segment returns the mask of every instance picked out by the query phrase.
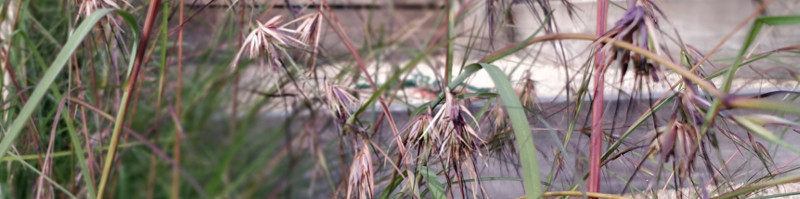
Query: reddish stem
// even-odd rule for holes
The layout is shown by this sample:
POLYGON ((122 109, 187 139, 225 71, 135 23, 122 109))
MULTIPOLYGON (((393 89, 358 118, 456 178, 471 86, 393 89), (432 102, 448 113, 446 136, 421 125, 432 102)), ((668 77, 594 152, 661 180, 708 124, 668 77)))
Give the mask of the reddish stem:
MULTIPOLYGON (((599 43, 595 53, 595 61, 594 65, 595 69, 595 86, 594 99, 592 103, 592 122, 590 148, 590 159, 588 185, 588 192, 599 192, 600 167, 601 167, 600 161, 602 152, 602 122, 604 106, 604 53, 600 52, 599 43)), ((597 11, 596 35, 600 36, 605 34, 608 3, 607 0, 598 0, 597 11)))

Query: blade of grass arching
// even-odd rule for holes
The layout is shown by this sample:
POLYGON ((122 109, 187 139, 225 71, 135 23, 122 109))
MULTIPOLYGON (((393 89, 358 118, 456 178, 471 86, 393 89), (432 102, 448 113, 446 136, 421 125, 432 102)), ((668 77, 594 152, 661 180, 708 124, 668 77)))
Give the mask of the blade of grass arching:
POLYGON ((118 111, 113 129, 111 133, 110 148, 106 157, 101 178, 98 187, 97 199, 102 199, 104 191, 111 173, 112 165, 116 156, 117 147, 127 114, 127 111, 131 101, 131 95, 136 89, 137 82, 139 78, 141 67, 146 60, 143 60, 144 54, 148 44, 152 27, 157 14, 156 13, 161 4, 161 0, 151 0, 147 12, 142 33, 137 45, 133 45, 136 49, 130 53, 135 53, 135 57, 132 57, 133 61, 128 72, 129 73, 118 109, 118 111))
MULTIPOLYGON (((86 157, 83 156, 84 150, 78 138, 69 113, 65 111, 66 112, 61 112, 61 116, 66 124, 68 128, 67 128, 72 144, 73 144, 74 152, 77 157, 78 164, 82 173, 87 174, 82 176, 86 186, 87 186, 87 194, 89 199, 93 199, 95 191, 93 182, 91 177, 89 168, 87 165, 86 157)), ((42 66, 43 70, 47 70, 47 68, 43 68, 47 65, 43 57, 39 53, 38 49, 32 40, 28 36, 27 34, 20 34, 19 36, 23 38, 24 42, 31 48, 30 51, 32 55, 34 62, 39 65, 42 66)), ((56 87, 51 86, 50 89, 56 99, 62 99, 63 97, 60 92, 56 87)), ((84 145, 87 146, 87 150, 89 145, 84 145)))
POLYGON ((424 166, 417 166, 420 173, 422 173, 422 177, 425 181, 427 185, 428 189, 431 193, 432 194, 432 198, 439 199, 443 199, 447 198, 444 190, 444 186, 441 182, 440 183, 437 174, 429 168, 424 166))
MULTIPOLYGON (((87 193, 86 197, 90 199, 94 199, 96 191, 90 170, 85 157, 84 156, 85 153, 79 139, 76 131, 73 125, 73 121, 68 111, 64 111, 66 112, 62 112, 62 116, 66 124, 70 139, 72 143, 75 155, 77 158, 78 164, 82 173, 83 180, 85 181, 85 185, 87 189, 87 193)), ((84 146, 90 147, 89 142, 84 146)))
POLYGON ((788 193, 783 193, 775 194, 764 196, 753 197, 752 199, 762 199, 779 198, 788 198, 789 196, 800 195, 800 192, 792 192, 788 193))
POLYGON ((110 9, 102 9, 95 12, 84 20, 74 32, 51 64, 45 72, 42 78, 25 104, 17 117, 13 121, 6 135, 0 142, 0 159, 4 156, 15 139, 23 129, 26 118, 30 117, 33 112, 39 105, 45 93, 53 83, 65 65, 69 58, 75 51, 85 37, 95 24, 108 13, 113 12, 123 15, 128 14, 121 11, 117 11, 110 9))
POLYGON ((736 98, 730 99, 724 104, 733 108, 751 109, 755 110, 774 111, 782 113, 789 113, 796 114, 800 115, 800 106, 797 105, 797 103, 793 103, 780 101, 768 100, 761 98, 736 98))
POLYGON ((474 64, 466 67, 465 70, 471 66, 482 68, 489 73, 502 100, 503 106, 506 110, 511 121, 519 151, 520 160, 523 170, 523 179, 526 195, 530 198, 537 198, 541 196, 541 185, 539 177, 539 173, 536 150, 534 144, 528 120, 523 107, 519 101, 518 97, 515 92, 507 77, 500 69, 495 66, 481 63, 482 64, 474 64))
POLYGON ((794 147, 790 144, 782 140, 773 134, 773 133, 751 119, 745 117, 739 116, 734 116, 734 120, 743 127, 754 133, 760 137, 770 142, 784 147, 796 153, 800 153, 800 150, 794 147))
POLYGON ((800 24, 800 15, 787 15, 785 16, 772 16, 760 17, 756 19, 753 26, 745 39, 744 43, 737 56, 733 64, 729 70, 721 89, 724 92, 729 92, 733 79, 732 79, 739 67, 743 65, 742 62, 745 58, 745 54, 749 48, 753 43, 758 35, 763 25, 769 25, 773 26, 784 25, 800 24))
POLYGON ((44 179, 50 183, 55 187, 60 190, 66 195, 70 198, 74 198, 72 199, 78 198, 70 192, 70 191, 59 184, 51 178, 45 175, 39 170, 37 169, 32 165, 28 163, 19 156, 15 154, 14 154, 9 151, 8 156, 13 158, 29 169, 33 171, 37 174, 44 178, 44 179))
POLYGON ((800 181, 800 175, 796 175, 760 183, 750 185, 739 188, 730 192, 725 193, 713 198, 714 199, 721 199, 736 198, 744 195, 748 193, 769 187, 773 187, 779 185, 791 183, 800 181))
MULTIPOLYGON (((730 91, 735 74, 742 65, 742 61, 746 59, 745 54, 757 37, 761 29, 765 25, 773 25, 771 26, 796 24, 800 23, 800 15, 788 15, 786 16, 772 16, 760 17, 756 19, 752 27, 745 38, 745 40, 737 55, 735 60, 728 70, 720 89, 721 92, 726 93, 730 91)), ((724 99, 715 97, 710 108, 706 114, 704 122, 700 130, 700 136, 704 135, 710 126, 711 121, 716 117, 721 108, 724 99)))

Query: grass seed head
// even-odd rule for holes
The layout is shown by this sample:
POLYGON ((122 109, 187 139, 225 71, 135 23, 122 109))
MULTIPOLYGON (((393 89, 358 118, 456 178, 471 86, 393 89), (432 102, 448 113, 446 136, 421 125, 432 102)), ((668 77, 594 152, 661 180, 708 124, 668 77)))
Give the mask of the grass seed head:
POLYGON ((694 126, 684 122, 679 121, 677 118, 673 117, 668 126, 660 133, 655 141, 651 145, 651 149, 655 152, 660 152, 664 162, 668 162, 671 158, 675 162, 677 166, 675 169, 676 175, 684 179, 691 176, 693 170, 695 158, 698 150, 697 145, 702 146, 703 138, 702 140, 694 126))
MULTIPOLYGON (((604 37, 609 37, 615 40, 621 40, 635 45, 644 49, 651 49, 650 36, 653 32, 659 30, 649 30, 647 23, 657 24, 655 14, 657 8, 653 5, 648 4, 647 6, 634 6, 627 11, 622 18, 615 23, 614 27, 609 30, 604 37)), ((608 46, 603 48, 608 50, 606 54, 610 56, 611 60, 619 60, 623 78, 628 69, 629 65, 633 65, 633 71, 638 75, 650 76, 654 81, 658 81, 658 76, 656 72, 658 69, 658 65, 649 61, 642 55, 637 54, 628 50, 608 46)), ((606 63, 610 64, 611 62, 606 63)))
MULTIPOLYGON (((411 119, 406 125, 403 129, 403 132, 407 132, 406 140, 404 141, 405 145, 411 148, 415 147, 419 149, 423 147, 435 147, 435 143, 439 143, 439 138, 437 134, 427 134, 431 131, 426 131, 427 127, 431 124, 432 117, 430 113, 421 113, 411 119)), ((408 155, 405 156, 408 157, 408 155)))
POLYGON ((351 116, 355 109, 359 107, 360 103, 354 96, 347 92, 343 89, 337 86, 329 84, 326 84, 326 96, 329 109, 333 115, 341 125, 344 125, 349 117, 351 116))
POLYGON ((347 198, 373 198, 374 194, 374 169, 372 163, 372 158, 370 153, 369 146, 365 143, 363 143, 360 150, 357 150, 351 166, 347 182, 348 182, 347 191, 347 198))
POLYGON ((281 16, 277 16, 264 23, 258 22, 255 29, 251 31, 245 39, 240 52, 239 56, 243 54, 250 58, 256 58, 262 56, 266 57, 267 62, 274 70, 281 66, 281 56, 280 49, 289 46, 298 48, 302 48, 306 45, 298 39, 294 38, 296 31, 279 26, 283 20, 281 16))
MULTIPOLYGON (((120 6, 112 0, 84 0, 80 2, 78 14, 87 17, 95 11, 101 9, 107 8, 120 9, 120 6)), ((128 4, 127 2, 124 3, 128 4)))
POLYGON ((313 13, 305 15, 297 19, 302 19, 302 22, 298 26, 296 30, 297 36, 301 42, 308 46, 311 46, 313 52, 317 52, 316 51, 320 38, 320 34, 321 30, 320 26, 322 23, 322 17, 320 13, 313 13))
POLYGON ((478 122, 471 113, 469 109, 456 99, 454 95, 448 89, 445 93, 445 102, 431 122, 428 128, 433 130, 433 132, 429 132, 435 134, 442 139, 442 141, 439 152, 441 156, 448 148, 455 149, 459 149, 454 151, 461 151, 460 149, 468 149, 465 151, 481 153, 478 150, 478 146, 484 143, 484 141, 478 134, 480 128, 477 124, 478 122), (478 129, 477 132, 469 123, 473 121, 478 129))
MULTIPOLYGON (((428 127, 427 134, 438 136, 440 139, 438 149, 431 149, 437 154, 441 160, 444 168, 455 174, 457 181, 463 181, 464 177, 463 173, 466 171, 471 174, 473 178, 478 178, 475 168, 475 154, 482 156, 481 148, 486 142, 479 136, 480 128, 478 122, 467 107, 462 104, 449 89, 445 89, 445 101, 432 120, 428 127), (474 122, 477 129, 473 128, 470 122, 474 122)), ((475 186, 472 190, 477 190, 475 186)), ((461 183, 462 189, 464 185, 461 183)))

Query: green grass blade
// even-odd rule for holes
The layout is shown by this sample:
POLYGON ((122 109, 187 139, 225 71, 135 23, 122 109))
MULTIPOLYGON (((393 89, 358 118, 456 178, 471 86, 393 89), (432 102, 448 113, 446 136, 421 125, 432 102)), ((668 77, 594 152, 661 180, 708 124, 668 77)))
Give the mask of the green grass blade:
POLYGON ((38 106, 43 98, 47 90, 53 83, 71 56, 95 24, 107 14, 114 11, 113 9, 103 9, 95 12, 86 18, 76 29, 49 67, 42 78, 36 86, 29 99, 22 109, 17 117, 13 121, 7 132, 6 136, 0 142, 0 160, 4 156, 12 144, 21 132, 27 120, 38 106))
POLYGON ((795 175, 787 177, 773 180, 765 182, 742 187, 730 192, 722 194, 712 199, 721 199, 736 198, 744 195, 748 193, 769 187, 773 187, 778 185, 796 182, 800 181, 800 175, 795 175))
POLYGON ((761 199, 778 198, 787 198, 787 197, 796 195, 800 195, 800 192, 791 192, 789 193, 782 193, 770 195, 764 196, 755 197, 752 199, 761 199))
POLYGON ((73 121, 68 111, 63 111, 62 116, 66 123, 70 139, 73 145, 74 153, 77 158, 78 164, 83 175, 82 176, 84 181, 87 188, 87 198, 94 199, 95 197, 96 190, 89 171, 86 159, 84 156, 86 152, 83 150, 80 139, 78 138, 77 133, 73 125, 73 121))
POLYGON ((10 157, 12 157, 29 169, 30 169, 36 173, 40 176, 45 177, 43 178, 52 184, 52 185, 63 192, 68 196, 73 199, 77 197, 70 192, 70 191, 54 181, 54 180, 47 176, 30 164, 28 163, 18 156, 9 152, 8 153, 10 157))
POLYGON ((774 111, 782 113, 789 113, 796 114, 800 115, 800 107, 795 103, 786 102, 770 100, 763 99, 743 98, 736 98, 728 101, 727 105, 733 108, 738 108, 759 110, 770 111, 774 111))
MULTIPOLYGON (((753 26, 748 33, 742 46, 734 62, 728 70, 720 89, 724 94, 730 91, 733 79, 739 67, 743 65, 741 61, 745 59, 745 54, 757 37, 763 25, 787 25, 800 23, 800 16, 796 15, 788 15, 784 16, 772 16, 760 17, 756 19, 753 26)), ((700 131, 702 136, 707 131, 711 122, 717 114, 723 103, 721 98, 715 98, 709 110, 706 114, 704 123, 700 131)))
MULTIPOLYGON (((66 155, 74 153, 81 172, 85 174, 89 174, 89 171, 84 150, 81 144, 81 140, 78 138, 77 133, 73 125, 73 121, 68 111, 62 111, 61 116, 66 124, 68 132, 74 151, 68 151, 66 155)), ((46 70, 46 62, 43 57, 39 52, 39 50, 27 34, 20 34, 20 35, 28 46, 32 46, 30 52, 33 56, 33 60, 45 70, 46 70)), ((83 179, 86 185, 88 197, 90 199, 94 199, 95 188, 90 175, 82 175, 83 179)), ((62 99, 63 97, 58 88, 51 86, 50 89, 56 99, 62 99)), ((51 157, 55 158, 57 153, 53 153, 51 157)), ((5 162, 5 158, 1 160, 5 162)))
POLYGON ((444 187, 442 183, 439 180, 435 172, 431 171, 431 169, 427 167, 421 166, 419 166, 419 171, 422 175, 423 179, 427 182, 428 189, 431 193, 433 197, 431 198, 439 199, 443 199, 447 198, 444 191, 444 187))
POLYGON ((762 138, 768 141, 784 147, 796 153, 800 152, 797 148, 794 147, 790 144, 784 141, 780 138, 776 136, 770 131, 759 124, 758 124, 753 120, 749 118, 740 116, 734 116, 734 120, 743 127, 747 129, 762 138))
POLYGON ((502 100, 503 105, 507 112, 511 121, 519 151, 520 160, 523 170, 523 178, 525 190, 527 198, 535 199, 541 197, 541 183, 539 177, 539 172, 537 160, 537 156, 528 120, 523 108, 506 75, 497 67, 493 65, 480 63, 482 64, 474 64, 467 67, 474 66, 478 66, 487 71, 494 82, 498 93, 502 100))

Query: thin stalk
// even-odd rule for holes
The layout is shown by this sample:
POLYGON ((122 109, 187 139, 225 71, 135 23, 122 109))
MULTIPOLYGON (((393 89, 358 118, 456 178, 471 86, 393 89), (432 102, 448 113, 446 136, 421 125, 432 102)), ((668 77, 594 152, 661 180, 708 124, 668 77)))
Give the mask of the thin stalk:
POLYGON ((141 38, 139 42, 140 48, 136 51, 136 55, 131 73, 125 86, 125 90, 119 108, 112 133, 109 152, 106 157, 100 182, 98 188, 97 199, 102 199, 105 188, 111 173, 111 167, 114 161, 119 143, 119 139, 127 113, 127 109, 130 104, 131 93, 134 92, 142 64, 146 60, 143 60, 144 53, 149 40, 152 27, 157 14, 156 13, 161 3, 161 0, 153 0, 150 3, 145 20, 141 38))
MULTIPOLYGON (((178 28, 177 44, 178 48, 177 63, 177 67, 176 94, 174 116, 176 120, 180 121, 181 111, 181 104, 182 82, 182 76, 183 44, 183 32, 184 10, 184 0, 180 0, 179 5, 179 22, 181 22, 178 28)), ((180 159, 180 138, 177 134, 175 138, 176 139, 175 144, 174 152, 175 156, 174 158, 176 163, 173 167, 173 177, 172 181, 173 185, 173 192, 172 198, 179 198, 178 192, 180 187, 179 181, 180 175, 179 169, 180 159)), ((180 123, 175 124, 180 126, 180 123)))
POLYGON ((449 0, 447 8, 448 15, 447 32, 448 40, 452 41, 447 43, 446 65, 444 78, 443 82, 445 87, 447 88, 452 75, 453 59, 453 44, 452 40, 454 37, 454 31, 455 15, 456 13, 453 7, 454 2, 453 0, 449 0))
MULTIPOLYGON (((601 161, 600 157, 602 153, 602 123, 604 107, 604 89, 605 65, 604 54, 602 51, 602 45, 598 44, 595 49, 594 62, 595 77, 594 79, 595 87, 594 98, 592 102, 592 112, 590 151, 589 174, 587 192, 599 192, 599 187, 601 161)), ((597 12, 596 35, 599 37, 605 33, 608 4, 608 0, 598 0, 597 12)))
POLYGON ((169 112, 176 126, 173 151, 175 164, 173 164, 172 171, 172 176, 171 197, 169 198, 175 199, 179 199, 180 183, 180 170, 181 150, 180 152, 181 144, 181 136, 184 131, 178 115, 174 110, 170 108, 169 112))
POLYGON ((183 50, 182 45, 183 47, 183 33, 184 11, 184 0, 180 0, 179 9, 179 22, 181 22, 178 28, 177 44, 176 44, 178 49, 177 54, 177 73, 176 86, 175 111, 180 120, 181 110, 182 76, 183 72, 182 70, 183 50))
POLYGON ((607 43, 623 49, 628 50, 643 56, 650 60, 666 67, 697 85, 715 97, 723 97, 727 95, 720 91, 708 81, 692 72, 685 67, 676 64, 669 60, 659 56, 654 53, 624 41, 614 40, 612 38, 604 37, 599 37, 594 35, 575 33, 559 33, 535 37, 529 40, 512 44, 489 55, 479 61, 482 63, 490 63, 500 59, 525 47, 533 44, 543 42, 555 40, 583 40, 607 43))
POLYGON ((10 152, 8 152, 8 157, 13 158, 32 171, 41 176, 55 187, 63 192, 70 198, 78 198, 70 192, 70 191, 59 184, 54 180, 51 178, 45 175, 40 171, 37 169, 32 165, 26 162, 19 156, 10 152))
MULTIPOLYGON (((330 17, 323 14, 323 16, 339 38, 343 40, 343 42, 347 48, 350 52, 356 62, 358 67, 364 74, 368 82, 372 88, 374 92, 378 92, 379 90, 373 79, 367 70, 358 52, 352 44, 351 40, 344 30, 335 14, 331 10, 326 1, 322 0, 322 3, 325 7, 330 15, 330 17)), ((400 140, 398 131, 393 118, 388 107, 388 106, 382 96, 378 96, 378 100, 380 103, 384 113, 387 119, 396 142, 398 145, 401 154, 405 153, 405 148, 404 144, 400 140)), ((376 124, 374 128, 378 128, 380 126, 376 124)), ((350 123, 348 120, 348 124, 350 123)))

